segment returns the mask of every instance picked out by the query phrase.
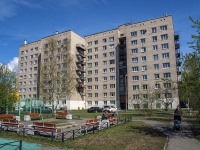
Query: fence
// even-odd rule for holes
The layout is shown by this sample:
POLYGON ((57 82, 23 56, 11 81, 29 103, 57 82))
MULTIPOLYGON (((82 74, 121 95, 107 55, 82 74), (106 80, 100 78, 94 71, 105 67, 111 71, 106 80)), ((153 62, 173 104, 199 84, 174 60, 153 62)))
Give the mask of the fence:
MULTIPOLYGON (((83 136, 86 134, 93 133, 106 129, 123 124, 132 120, 132 118, 130 117, 119 117, 116 123, 112 125, 107 122, 101 123, 103 124, 94 125, 87 129, 88 130, 80 129, 80 128, 68 131, 61 132, 57 133, 48 131, 38 131, 33 128, 10 128, 10 130, 14 131, 18 131, 17 132, 18 135, 27 136, 36 136, 39 138, 45 139, 50 138, 53 140, 59 141, 63 142, 69 140, 73 140, 78 137, 83 136)), ((6 128, 1 125, 1 130, 0 131, 3 132, 2 128, 6 128)), ((8 126, 7 129, 8 131, 8 126)))
POLYGON ((14 141, 1 144, 0 145, 0 150, 2 148, 6 148, 6 146, 7 146, 11 147, 9 146, 15 147, 15 150, 22 150, 22 140, 20 140, 18 141, 14 141), (18 143, 19 142, 19 143, 18 147, 17 145, 13 145, 14 143, 18 143))

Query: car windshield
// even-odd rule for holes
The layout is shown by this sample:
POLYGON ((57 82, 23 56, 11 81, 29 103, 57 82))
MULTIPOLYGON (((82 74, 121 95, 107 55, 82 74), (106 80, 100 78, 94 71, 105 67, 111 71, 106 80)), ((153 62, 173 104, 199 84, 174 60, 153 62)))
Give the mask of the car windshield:
POLYGON ((110 106, 104 106, 104 108, 110 108, 110 106))

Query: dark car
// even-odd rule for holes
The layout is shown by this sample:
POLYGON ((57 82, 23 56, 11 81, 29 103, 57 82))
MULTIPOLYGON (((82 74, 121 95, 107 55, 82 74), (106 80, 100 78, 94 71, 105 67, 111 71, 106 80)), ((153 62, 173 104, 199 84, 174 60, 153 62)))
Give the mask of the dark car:
POLYGON ((100 107, 91 107, 90 109, 89 107, 87 111, 90 113, 102 112, 104 110, 100 107))

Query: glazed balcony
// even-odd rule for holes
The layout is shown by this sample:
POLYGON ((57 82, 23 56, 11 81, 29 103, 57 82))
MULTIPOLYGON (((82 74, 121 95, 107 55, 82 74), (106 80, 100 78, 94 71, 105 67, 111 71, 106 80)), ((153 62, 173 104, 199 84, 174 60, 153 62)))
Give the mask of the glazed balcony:
POLYGON ((76 44, 76 47, 81 50, 86 51, 86 49, 85 45, 81 44, 76 44))
POLYGON ((176 53, 176 58, 180 58, 180 53, 176 53))
POLYGON ((180 44, 175 44, 175 49, 179 49, 180 48, 180 44))
POLYGON ((84 53, 78 52, 76 54, 77 56, 81 56, 82 58, 86 58, 85 57, 84 53))

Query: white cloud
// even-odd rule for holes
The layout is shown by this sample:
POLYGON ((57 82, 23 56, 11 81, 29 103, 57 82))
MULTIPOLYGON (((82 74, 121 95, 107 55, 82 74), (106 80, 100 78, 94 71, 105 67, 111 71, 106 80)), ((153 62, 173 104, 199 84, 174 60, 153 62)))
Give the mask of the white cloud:
POLYGON ((18 57, 14 57, 13 60, 10 61, 7 65, 8 67, 11 71, 15 71, 17 74, 18 70, 18 57))

